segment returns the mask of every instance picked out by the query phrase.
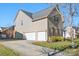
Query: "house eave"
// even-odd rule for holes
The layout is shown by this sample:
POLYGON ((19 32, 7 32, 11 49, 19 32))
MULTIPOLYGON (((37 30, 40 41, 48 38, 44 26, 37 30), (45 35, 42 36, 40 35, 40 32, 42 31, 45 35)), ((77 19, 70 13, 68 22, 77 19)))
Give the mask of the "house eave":
POLYGON ((31 21, 33 22, 45 19, 46 18, 48 17, 44 17, 39 19, 33 20, 31 21))

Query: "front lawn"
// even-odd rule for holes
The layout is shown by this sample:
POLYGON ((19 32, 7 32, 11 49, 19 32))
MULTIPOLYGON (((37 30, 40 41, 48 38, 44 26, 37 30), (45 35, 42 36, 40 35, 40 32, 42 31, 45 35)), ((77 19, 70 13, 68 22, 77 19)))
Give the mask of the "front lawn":
POLYGON ((0 44, 0 56, 19 56, 19 53, 14 51, 14 50, 11 49, 4 46, 5 45, 0 44))
POLYGON ((47 42, 39 42, 41 41, 37 42, 33 42, 34 45, 36 45, 49 48, 54 49, 61 51, 63 51, 65 55, 78 56, 79 56, 79 39, 74 40, 75 44, 78 45, 78 48, 73 48, 75 49, 71 48, 70 49, 71 41, 62 41, 49 43, 47 42))
POLYGON ((67 49, 63 51, 65 54, 65 55, 70 56, 79 56, 79 48, 73 49, 69 49, 71 48, 67 49))
POLYGON ((61 42, 55 42, 51 43, 45 42, 33 42, 33 44, 40 46, 49 48, 58 50, 62 50, 69 47, 71 43, 69 42, 71 41, 65 41, 61 42))

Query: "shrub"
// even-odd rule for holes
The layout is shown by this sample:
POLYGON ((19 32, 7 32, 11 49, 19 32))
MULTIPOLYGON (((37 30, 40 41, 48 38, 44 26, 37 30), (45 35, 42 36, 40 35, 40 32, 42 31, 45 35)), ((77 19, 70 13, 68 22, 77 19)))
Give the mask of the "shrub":
POLYGON ((50 36, 49 39, 50 43, 51 42, 63 41, 65 39, 61 36, 50 36))
POLYGON ((69 38, 65 38, 65 41, 73 41, 69 38))
POLYGON ((79 39, 75 39, 74 41, 79 47, 79 39))
POLYGON ((79 37, 79 33, 75 36, 77 36, 78 39, 79 37))

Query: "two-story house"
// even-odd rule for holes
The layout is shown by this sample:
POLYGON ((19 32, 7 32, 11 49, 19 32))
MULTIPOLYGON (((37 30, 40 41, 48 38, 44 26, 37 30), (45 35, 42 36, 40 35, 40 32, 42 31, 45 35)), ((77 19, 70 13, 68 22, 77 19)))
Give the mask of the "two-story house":
POLYGON ((62 36, 63 34, 63 16, 60 12, 58 8, 56 6, 54 7, 50 7, 42 10, 35 13, 33 13, 20 9, 22 10, 19 10, 14 21, 15 31, 16 31, 15 38, 22 38, 28 40, 44 41, 47 41, 49 36, 62 36), (22 34, 20 35, 16 33, 18 33, 22 34))

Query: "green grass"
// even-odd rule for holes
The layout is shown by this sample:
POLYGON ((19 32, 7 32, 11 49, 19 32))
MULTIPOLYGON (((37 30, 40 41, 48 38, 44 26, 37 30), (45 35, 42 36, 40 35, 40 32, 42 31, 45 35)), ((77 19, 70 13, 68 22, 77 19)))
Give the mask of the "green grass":
POLYGON ((53 49, 62 50, 70 46, 71 43, 68 41, 64 41, 62 42, 55 42, 51 43, 45 42, 33 42, 33 44, 40 46, 49 48, 53 49))
POLYGON ((77 39, 75 39, 74 41, 79 47, 79 38, 77 39))
POLYGON ((19 53, 14 51, 14 50, 11 49, 4 46, 5 45, 0 44, 0 56, 19 56, 19 53))
MULTIPOLYGON (((40 41, 36 42, 33 42, 33 44, 40 46, 49 48, 53 49, 62 50, 68 47, 70 47, 71 43, 72 42, 67 40, 65 41, 53 42, 52 43, 44 42, 45 41, 41 42, 40 41)), ((74 40, 75 44, 79 46, 79 39, 76 39, 74 40)))
POLYGON ((77 49, 67 49, 63 51, 65 54, 66 55, 75 56, 79 56, 79 48, 75 48, 77 49))
POLYGON ((73 49, 73 48, 67 48, 68 47, 71 45, 71 41, 68 41, 66 40, 66 41, 60 41, 60 42, 52 42, 52 43, 48 43, 48 42, 33 42, 34 45, 42 46, 43 47, 51 48, 52 49, 62 50, 65 49, 63 52, 65 53, 65 55, 70 55, 70 56, 79 56, 79 39, 76 39, 74 40, 75 43, 76 44, 78 45, 78 48, 75 48, 73 49), (67 49, 66 49, 67 48, 67 49))

